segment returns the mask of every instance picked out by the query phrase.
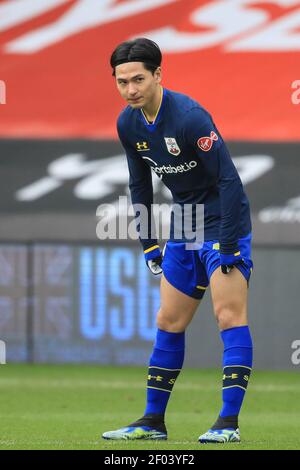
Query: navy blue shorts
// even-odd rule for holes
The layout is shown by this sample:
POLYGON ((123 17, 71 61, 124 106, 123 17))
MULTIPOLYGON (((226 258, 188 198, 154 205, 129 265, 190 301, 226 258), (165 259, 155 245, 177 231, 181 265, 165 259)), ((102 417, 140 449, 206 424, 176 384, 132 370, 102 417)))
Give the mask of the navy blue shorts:
MULTIPOLYGON (((219 243, 216 239, 211 241, 206 241, 200 249, 190 250, 186 250, 186 243, 168 241, 165 249, 162 266, 163 273, 168 282, 176 288, 187 295, 197 299, 202 298, 208 286, 211 275, 220 265, 219 243)), ((244 263, 237 265, 236 268, 240 270, 248 283, 250 278, 253 267, 253 263, 251 259, 251 241, 252 237, 250 233, 246 237, 239 239, 238 244, 244 263)))

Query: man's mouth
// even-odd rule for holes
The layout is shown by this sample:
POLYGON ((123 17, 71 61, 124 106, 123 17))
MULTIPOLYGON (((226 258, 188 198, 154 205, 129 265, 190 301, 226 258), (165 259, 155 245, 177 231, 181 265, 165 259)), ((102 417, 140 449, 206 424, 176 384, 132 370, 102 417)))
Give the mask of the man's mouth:
POLYGON ((140 96, 139 98, 134 99, 130 99, 127 101, 134 103, 140 100, 141 98, 140 96))

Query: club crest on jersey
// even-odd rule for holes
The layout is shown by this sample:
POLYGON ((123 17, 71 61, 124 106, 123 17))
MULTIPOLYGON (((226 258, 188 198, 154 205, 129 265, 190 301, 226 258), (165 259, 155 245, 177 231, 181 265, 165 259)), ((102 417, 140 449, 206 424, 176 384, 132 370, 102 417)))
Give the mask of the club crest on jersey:
POLYGON ((211 131, 210 136, 210 137, 207 136, 199 138, 197 142, 198 147, 199 147, 202 151, 207 152, 212 148, 213 144, 214 141, 218 141, 218 137, 216 133, 213 131, 211 131))
POLYGON ((176 156, 180 154, 181 151, 177 143, 175 138, 169 137, 165 137, 165 142, 169 153, 176 156))

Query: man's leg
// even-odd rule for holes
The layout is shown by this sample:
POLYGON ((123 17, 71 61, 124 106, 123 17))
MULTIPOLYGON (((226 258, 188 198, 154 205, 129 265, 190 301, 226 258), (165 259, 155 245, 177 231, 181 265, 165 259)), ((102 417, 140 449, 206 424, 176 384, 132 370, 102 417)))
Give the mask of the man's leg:
POLYGON ((126 427, 118 430, 104 433, 103 436, 106 439, 167 439, 167 433, 164 422, 164 416, 168 401, 174 384, 183 364, 184 356, 184 340, 185 330, 192 319, 196 311, 200 301, 185 294, 171 285, 163 275, 161 281, 161 305, 157 317, 157 323, 158 329, 153 351, 150 360, 148 373, 147 392, 147 403, 144 416, 137 421, 126 427))
POLYGON ((218 267, 211 276, 211 293, 214 310, 224 345, 223 366, 223 405, 219 417, 213 427, 205 434, 199 437, 199 441, 204 443, 211 442, 237 442, 240 440, 238 428, 238 417, 247 386, 252 366, 252 342, 249 329, 247 322, 247 281, 238 269, 234 268, 229 274, 224 275, 218 267))
POLYGON ((145 415, 154 414, 164 415, 169 398, 175 381, 181 370, 184 361, 185 339, 185 330, 192 319, 200 301, 184 294, 171 285, 163 275, 161 282, 161 306, 158 312, 157 319, 157 323, 158 329, 153 352, 150 360, 149 367, 147 393, 147 403, 145 415))

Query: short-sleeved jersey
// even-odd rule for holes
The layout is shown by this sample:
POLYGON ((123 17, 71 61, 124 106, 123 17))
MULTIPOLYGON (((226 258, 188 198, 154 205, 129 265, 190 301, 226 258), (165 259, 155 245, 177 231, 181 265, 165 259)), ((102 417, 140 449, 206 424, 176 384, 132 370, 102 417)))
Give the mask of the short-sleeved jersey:
MULTIPOLYGON (((170 190, 173 198, 173 202, 179 204, 204 204, 204 240, 219 240, 222 253, 235 252, 238 239, 247 235, 251 230, 251 225, 249 203, 236 169, 232 161, 228 150, 210 114, 198 103, 186 95, 163 89, 160 107, 154 123, 150 125, 141 109, 134 109, 128 105, 120 114, 117 125, 119 137, 127 155, 129 174, 129 185, 133 204, 143 204, 150 210, 153 199, 151 169, 170 190)), ((157 240, 153 237, 140 237, 144 251, 156 244, 157 240)))

